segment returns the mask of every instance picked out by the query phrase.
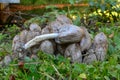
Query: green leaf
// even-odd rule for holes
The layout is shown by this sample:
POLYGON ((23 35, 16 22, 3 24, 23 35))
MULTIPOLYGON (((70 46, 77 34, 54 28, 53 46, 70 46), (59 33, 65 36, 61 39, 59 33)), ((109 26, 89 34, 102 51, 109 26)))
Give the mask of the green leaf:
POLYGON ((107 76, 104 76, 105 80, 109 80, 111 79, 107 76))
POLYGON ((116 67, 119 71, 120 69, 120 64, 117 64, 116 67))
POLYGON ((26 56, 25 59, 24 57, 25 62, 31 62, 33 60, 31 59, 30 58, 26 56))
POLYGON ((75 0, 69 0, 69 3, 73 5, 75 2, 75 0))
POLYGON ((89 2, 90 6, 94 6, 94 2, 91 1, 89 2))
POLYGON ((103 5, 101 5, 101 8, 102 12, 105 11, 105 6, 103 5))
POLYGON ((93 75, 96 70, 97 69, 92 66, 94 65, 90 65, 86 68, 88 68, 88 73, 89 71, 91 75, 92 74, 93 75))
POLYGON ((80 18, 80 16, 77 16, 75 20, 73 20, 73 24, 78 25, 76 26, 80 26, 81 25, 80 21, 81 23, 80 18))

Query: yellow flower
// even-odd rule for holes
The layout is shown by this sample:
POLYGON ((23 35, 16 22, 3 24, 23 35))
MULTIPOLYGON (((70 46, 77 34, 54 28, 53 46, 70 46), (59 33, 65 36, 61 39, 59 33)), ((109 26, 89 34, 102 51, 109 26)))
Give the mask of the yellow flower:
POLYGON ((114 11, 115 12, 111 12, 113 16, 116 16, 117 18, 118 14, 118 13, 114 11))

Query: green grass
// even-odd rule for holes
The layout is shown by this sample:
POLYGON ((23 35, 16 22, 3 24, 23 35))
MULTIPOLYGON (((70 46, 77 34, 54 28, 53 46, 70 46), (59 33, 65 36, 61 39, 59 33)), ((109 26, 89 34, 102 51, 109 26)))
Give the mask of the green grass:
POLYGON ((118 59, 117 55, 111 55, 107 61, 101 62, 97 62, 91 65, 81 64, 77 63, 71 64, 69 60, 60 55, 56 56, 50 55, 40 52, 38 53, 39 57, 39 60, 31 60, 28 58, 25 64, 23 68, 20 68, 14 64, 18 64, 15 62, 11 63, 10 66, 6 67, 0 69, 0 73, 1 79, 6 80, 7 80, 12 76, 13 76, 17 79, 15 80, 33 80, 33 77, 36 80, 46 79, 51 80, 51 79, 56 80, 56 79, 59 80, 63 79, 64 80, 83 80, 83 78, 89 80, 93 79, 102 80, 109 80, 113 79, 118 80, 120 79, 120 64, 118 64, 118 59), (28 64, 26 64, 26 63, 30 63, 28 64), (32 63, 34 64, 31 64, 32 63))

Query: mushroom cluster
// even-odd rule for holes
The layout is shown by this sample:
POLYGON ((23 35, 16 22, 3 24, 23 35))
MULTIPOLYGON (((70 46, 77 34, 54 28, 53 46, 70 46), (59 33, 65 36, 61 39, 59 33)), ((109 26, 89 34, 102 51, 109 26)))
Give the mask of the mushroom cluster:
POLYGON ((86 28, 81 26, 80 27, 73 25, 71 20, 67 17, 64 15, 60 15, 56 17, 56 20, 51 22, 44 27, 41 27, 35 23, 30 24, 29 29, 30 30, 24 30, 19 34, 14 37, 13 42, 12 49, 14 54, 16 54, 18 58, 22 59, 26 56, 30 56, 29 57, 33 54, 36 55, 38 51, 42 51, 49 54, 60 54, 67 58, 69 57, 71 60, 71 62, 77 62, 89 64, 95 61, 103 61, 105 58, 108 46, 107 39, 106 35, 102 32, 98 33, 95 37, 94 40, 92 40, 90 35, 86 28))

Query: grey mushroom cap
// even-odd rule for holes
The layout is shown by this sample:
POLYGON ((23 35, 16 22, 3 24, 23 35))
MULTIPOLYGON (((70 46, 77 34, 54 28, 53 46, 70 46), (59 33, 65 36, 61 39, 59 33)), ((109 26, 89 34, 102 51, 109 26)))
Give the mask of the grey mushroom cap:
POLYGON ((70 43, 75 42, 79 42, 82 38, 84 34, 83 30, 81 28, 74 25, 68 24, 64 24, 66 25, 62 25, 65 27, 61 27, 58 31, 59 33, 57 34, 59 34, 57 38, 55 38, 55 42, 59 44, 70 43))

